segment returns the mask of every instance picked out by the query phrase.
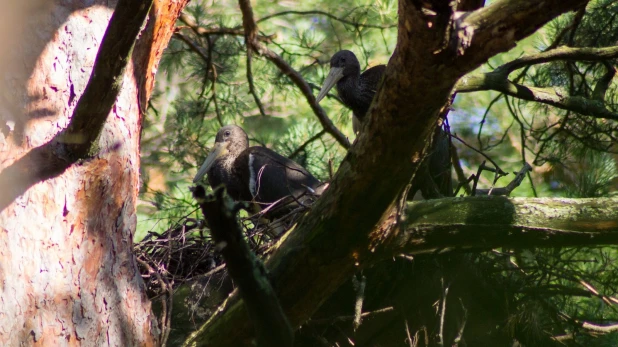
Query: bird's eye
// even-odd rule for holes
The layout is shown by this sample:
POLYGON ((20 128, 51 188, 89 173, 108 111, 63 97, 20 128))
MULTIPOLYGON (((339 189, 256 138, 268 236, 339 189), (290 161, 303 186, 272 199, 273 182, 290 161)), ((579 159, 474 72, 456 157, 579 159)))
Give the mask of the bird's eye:
POLYGON ((341 58, 341 62, 344 63, 346 62, 346 59, 345 58, 341 58))
POLYGON ((225 131, 224 135, 226 136, 230 136, 231 132, 230 134, 230 131, 225 131))

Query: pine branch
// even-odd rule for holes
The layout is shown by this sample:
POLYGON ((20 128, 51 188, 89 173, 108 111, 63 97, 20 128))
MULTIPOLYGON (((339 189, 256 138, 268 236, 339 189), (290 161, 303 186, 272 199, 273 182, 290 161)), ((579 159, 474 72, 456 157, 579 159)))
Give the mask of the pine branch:
POLYGON ((239 4, 243 15, 243 25, 246 35, 247 48, 256 52, 277 66, 283 74, 287 76, 300 90, 307 100, 315 115, 317 116, 325 131, 335 138, 344 148, 349 148, 350 144, 347 138, 332 122, 322 108, 316 101, 315 97, 311 88, 299 72, 293 69, 285 60, 256 39, 258 31, 250 1, 246 0, 239 0, 239 4))
POLYGON ((330 13, 323 11, 316 10, 304 11, 298 11, 291 10, 287 11, 284 11, 268 15, 256 21, 256 23, 260 23, 267 20, 278 17, 288 15, 319 15, 327 17, 331 19, 356 28, 388 29, 397 27, 394 25, 376 25, 358 22, 347 20, 343 18, 338 17, 330 13))
POLYGON ((601 119, 618 120, 618 114, 607 109, 600 96, 604 95, 607 85, 614 75, 613 69, 608 69, 608 73, 599 81, 599 88, 593 100, 579 96, 570 96, 566 93, 555 88, 545 88, 531 87, 509 81, 508 76, 511 72, 528 66, 562 60, 567 61, 605 61, 618 58, 618 46, 602 48, 582 48, 562 47, 543 52, 522 57, 505 64, 488 73, 465 76, 458 82, 455 88, 455 92, 464 93, 487 90, 495 90, 516 98, 550 105, 558 108, 601 119))
POLYGON ((461 79, 455 87, 455 91, 459 93, 464 93, 487 90, 491 90, 498 91, 510 96, 525 100, 537 102, 553 106, 562 109, 572 111, 577 113, 595 118, 604 119, 618 120, 618 114, 607 109, 603 101, 577 96, 569 96, 564 92, 554 88, 545 88, 531 87, 512 82, 506 78, 504 74, 493 72, 478 75, 466 76, 461 79))
POLYGON ((564 46, 544 52, 524 56, 505 64, 495 69, 495 72, 507 75, 514 71, 528 66, 556 61, 605 61, 611 59, 618 58, 618 46, 599 48, 590 47, 578 48, 564 46))
MULTIPOLYGON (((199 26, 195 21, 185 14, 181 14, 179 20, 192 30, 198 35, 204 36, 213 35, 222 35, 241 36, 245 36, 245 31, 237 28, 204 28, 199 26)), ((276 35, 257 35, 256 38, 260 41, 266 42, 270 42, 274 39, 276 35)))

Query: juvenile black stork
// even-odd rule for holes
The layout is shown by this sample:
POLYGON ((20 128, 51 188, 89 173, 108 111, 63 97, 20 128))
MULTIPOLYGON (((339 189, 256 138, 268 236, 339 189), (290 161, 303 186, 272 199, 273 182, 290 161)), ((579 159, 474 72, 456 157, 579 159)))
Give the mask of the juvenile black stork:
POLYGON ((209 184, 213 189, 222 184, 225 186, 231 198, 238 201, 251 201, 260 204, 270 204, 288 196, 303 201, 308 197, 321 193, 324 189, 322 183, 297 163, 267 148, 256 146, 249 147, 249 142, 247 134, 241 127, 234 125, 226 125, 220 129, 216 135, 214 147, 196 174, 193 183, 199 183, 207 173, 209 184))
MULTIPOLYGON (((360 74, 360 64, 354 53, 348 50, 341 50, 332 56, 330 62, 330 70, 316 99, 319 103, 335 85, 343 104, 353 111, 353 129, 355 133, 359 133, 362 124, 384 73, 386 69, 386 65, 378 65, 370 68, 360 74)), ((449 142, 447 134, 440 128, 435 132, 431 149, 425 162, 412 182, 412 196, 419 188, 425 198, 435 198, 443 196, 451 196, 452 192, 449 142), (436 184, 431 184, 430 179, 436 184)))

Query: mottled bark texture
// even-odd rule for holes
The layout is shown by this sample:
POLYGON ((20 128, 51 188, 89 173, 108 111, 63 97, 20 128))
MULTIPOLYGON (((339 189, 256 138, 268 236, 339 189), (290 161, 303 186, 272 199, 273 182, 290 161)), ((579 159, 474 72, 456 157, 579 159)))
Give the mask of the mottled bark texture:
MULTIPOLYGON (((49 346, 72 345, 157 345, 159 332, 132 253, 132 240, 136 222, 135 211, 139 178, 139 139, 141 116, 151 92, 159 59, 171 36, 174 23, 187 0, 155 0, 124 73, 124 78, 111 84, 120 83, 119 93, 97 140, 98 150, 85 159, 73 164, 70 155, 57 149, 66 148, 58 144, 53 152, 47 149, 60 132, 68 126, 79 102, 95 105, 106 97, 101 94, 82 99, 116 1, 69 1, 55 2, 34 0, 12 4, 0 15, 2 54, 0 62, 0 170, 2 193, 15 195, 0 208, 0 345, 42 345, 49 346), (17 166, 36 149, 45 149, 46 153, 30 166, 17 166)), ((146 1, 131 1, 131 6, 150 6, 146 1)), ((70 138, 56 143, 70 143, 70 138)), ((98 65, 111 63, 97 60, 98 65)))
MULTIPOLYGON (((389 239, 391 228, 375 228, 391 208, 394 200, 416 171, 422 159, 428 138, 436 126, 438 115, 459 78, 474 69, 494 55, 514 47, 517 41, 531 34, 544 24, 560 14, 584 5, 586 0, 550 1, 523 0, 497 1, 454 22, 448 1, 413 1, 400 0, 399 5, 398 43, 368 116, 366 131, 356 141, 343 161, 329 188, 289 235, 282 246, 267 263, 275 289, 291 324, 297 327, 310 318, 326 299, 359 268, 374 260, 373 248, 383 240, 389 239), (430 9, 436 15, 426 15, 430 9)), ((251 340, 251 331, 242 302, 235 296, 190 340, 220 346, 236 346, 251 340)))

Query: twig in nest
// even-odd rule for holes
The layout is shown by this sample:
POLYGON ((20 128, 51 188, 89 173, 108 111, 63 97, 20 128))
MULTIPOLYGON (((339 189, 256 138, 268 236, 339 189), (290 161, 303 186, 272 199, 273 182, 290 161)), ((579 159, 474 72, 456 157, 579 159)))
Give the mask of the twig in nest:
POLYGON ((444 283, 444 278, 441 279, 443 290, 442 298, 440 304, 440 323, 439 328, 437 345, 440 346, 444 346, 444 325, 445 321, 446 303, 447 298, 450 285, 450 283, 445 286, 444 283))
POLYGON ((457 334, 453 341, 452 347, 457 347, 462 340, 463 336, 463 334, 467 321, 468 316, 468 312, 461 299, 460 297, 460 302, 463 312, 463 318, 461 323, 457 334))
MULTIPOLYGON (((221 263, 215 255, 210 235, 201 233, 203 222, 192 218, 184 217, 178 223, 160 234, 150 232, 142 241, 135 243, 134 250, 137 257, 148 265, 154 270, 156 275, 169 283, 174 289, 183 284, 193 280, 197 276, 202 275, 221 263)), ((140 264, 140 270, 148 289, 149 295, 152 299, 165 292, 166 288, 163 285, 162 281, 152 275, 144 264, 140 264)))
POLYGON ((405 321, 405 328, 407 339, 406 339, 408 343, 409 347, 416 347, 418 344, 418 335, 419 331, 416 332, 413 338, 412 336, 411 336, 407 319, 405 321))
MULTIPOLYGON (((339 316, 335 317, 322 319, 318 319, 309 321, 308 324, 316 325, 331 324, 340 321, 345 321, 354 320, 356 316, 339 316)), ((378 314, 386 313, 394 311, 394 307, 391 306, 380 309, 363 313, 361 314, 361 318, 366 318, 378 314)))
POLYGON ((361 273, 352 277, 352 283, 354 288, 356 292, 356 298, 355 305, 354 309, 355 313, 353 324, 354 332, 358 329, 362 321, 362 310, 364 298, 364 294, 366 283, 366 277, 361 273))
POLYGON ((154 274, 157 278, 165 292, 166 297, 161 299, 162 307, 160 321, 161 322, 160 327, 161 328, 160 341, 159 341, 161 346, 165 346, 170 334, 171 330, 171 318, 173 302, 173 294, 172 285, 168 282, 155 270, 145 261, 138 257, 137 260, 142 266, 146 268, 149 274, 154 274))

